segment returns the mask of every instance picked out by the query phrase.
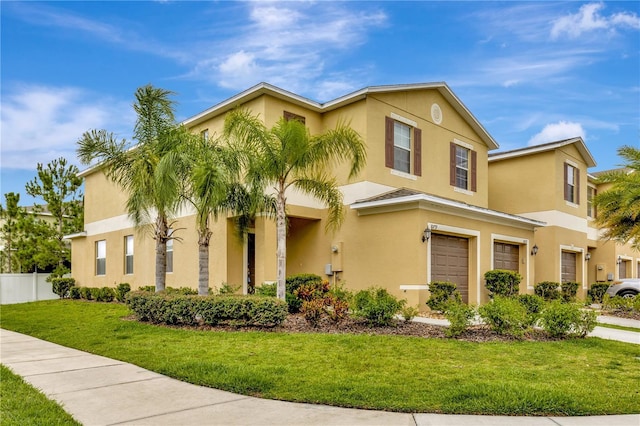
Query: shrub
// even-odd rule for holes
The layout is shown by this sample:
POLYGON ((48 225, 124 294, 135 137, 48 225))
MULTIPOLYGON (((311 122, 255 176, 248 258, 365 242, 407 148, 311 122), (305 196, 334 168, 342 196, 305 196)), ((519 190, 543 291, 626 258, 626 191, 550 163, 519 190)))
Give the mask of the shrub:
POLYGON ((155 286, 151 285, 149 286, 140 286, 138 289, 138 291, 153 292, 155 292, 155 286))
POLYGON ((251 296, 200 296, 190 295, 141 292, 129 292, 126 297, 127 304, 140 320, 155 323, 193 325, 201 323, 213 326, 223 324, 238 326, 252 326, 271 327, 279 325, 287 318, 287 308, 285 303, 277 299, 251 296))
POLYGON ((413 306, 405 306, 403 307, 402 307, 400 312, 402 316, 405 321, 410 321, 414 319, 419 313, 419 309, 417 307, 413 306))
POLYGON ((555 300, 560 298, 560 292, 558 291, 559 283, 547 281, 543 281, 534 285, 534 293, 542 298, 547 301, 555 300))
POLYGON ((606 294, 603 298, 602 308, 607 311, 615 311, 625 313, 636 311, 640 312, 640 295, 636 295, 636 296, 632 298, 617 296, 613 297, 613 298, 606 294))
POLYGON ((325 312, 331 321, 337 323, 342 321, 348 317, 349 313, 349 302, 337 295, 329 293, 324 299, 325 307, 325 312))
POLYGON ((95 296, 95 300, 99 302, 112 302, 116 296, 116 293, 114 289, 109 287, 101 287, 103 288, 96 289, 95 296))
POLYGON ((579 287, 579 283, 575 282, 563 282, 561 285, 561 292, 562 300, 567 303, 572 302, 576 300, 577 291, 579 287))
POLYGON ((91 295, 91 300, 97 300, 101 293, 101 289, 99 288, 90 287, 89 290, 89 291, 91 295))
POLYGON ((69 298, 72 299, 80 299, 81 297, 80 288, 74 286, 69 289, 69 298))
POLYGON ((294 296, 302 301, 310 301, 316 299, 320 299, 324 298, 326 294, 330 291, 330 286, 328 281, 321 281, 319 282, 310 282, 302 285, 297 288, 294 292, 294 296))
POLYGON ((479 308, 479 313, 484 322, 494 331, 501 335, 510 336, 518 338, 522 337, 525 331, 528 327, 528 318, 526 309, 517 299, 496 296, 491 302, 484 305, 479 308))
POLYGON ((470 325, 476 314, 476 310, 472 307, 460 301, 450 301, 445 306, 444 315, 451 325, 445 330, 445 335, 448 337, 457 337, 466 331, 470 325))
POLYGON ((318 326, 324 312, 325 308, 325 304, 323 299, 304 300, 300 310, 304 317, 307 322, 314 327, 318 326))
POLYGON ((80 287, 80 290, 79 288, 81 298, 85 300, 93 300, 91 289, 87 287, 80 287))
MULTIPOLYGON (((223 295, 227 295, 234 294, 243 286, 239 285, 234 285, 227 283, 222 283, 220 288, 218 290, 218 294, 223 295)), ((196 293, 197 295, 197 290, 196 293)))
POLYGON ((313 274, 299 274, 295 275, 292 275, 286 278, 286 291, 285 295, 288 308, 290 313, 295 313, 300 312, 303 300, 295 296, 296 291, 302 286, 307 285, 321 285, 323 281, 320 276, 313 274))
POLYGON ((66 278, 56 277, 51 280, 52 284, 52 291, 56 294, 62 299, 69 297, 69 292, 71 288, 75 286, 75 279, 71 278, 66 278))
POLYGON ((588 291, 587 294, 588 299, 593 303, 602 303, 607 290, 609 287, 609 283, 594 283, 588 291))
POLYGON ((129 284, 127 283, 121 283, 116 287, 115 294, 116 300, 120 302, 125 302, 126 296, 126 294, 130 292, 131 288, 129 284))
POLYGON ((366 319, 369 324, 373 326, 383 326, 391 324, 395 315, 399 312, 406 302, 405 300, 400 301, 395 297, 387 292, 387 290, 382 288, 369 288, 371 289, 359 291, 354 297, 354 315, 361 318, 366 319))
POLYGON ((485 286, 489 291, 489 295, 492 299, 495 295, 499 296, 510 297, 517 295, 519 292, 519 285, 523 277, 519 273, 514 271, 497 269, 495 270, 487 271, 484 276, 486 282, 485 286))
POLYGON ((546 306, 542 313, 540 323, 543 329, 552 337, 565 337, 570 335, 584 337, 595 328, 597 314, 592 311, 582 310, 578 304, 570 303, 563 303, 559 300, 556 300, 546 306))
POLYGON ((255 294, 259 296, 274 297, 278 296, 277 295, 277 284, 275 283, 264 283, 260 286, 255 287, 255 294))
POLYGON ((461 302, 462 300, 459 291, 457 291, 456 284, 449 282, 442 282, 434 281, 429 284, 430 298, 426 303, 431 310, 443 312, 445 309, 446 304, 450 301, 456 301, 461 302))
POLYGON ((545 302, 543 298, 539 296, 532 294, 522 294, 517 297, 518 302, 525 308, 527 315, 527 326, 534 326, 538 320, 545 306, 545 302))

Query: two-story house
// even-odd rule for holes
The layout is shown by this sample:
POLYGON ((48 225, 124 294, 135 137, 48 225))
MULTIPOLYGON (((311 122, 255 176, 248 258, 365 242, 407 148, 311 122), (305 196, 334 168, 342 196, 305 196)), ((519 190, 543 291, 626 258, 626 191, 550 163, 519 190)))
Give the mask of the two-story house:
POLYGON ((606 186, 596 184, 595 177, 587 172, 588 168, 596 166, 595 160, 580 137, 489 155, 490 192, 489 205, 493 208, 544 222, 546 226, 536 229, 533 252, 536 282, 545 281, 564 282, 571 281, 581 283, 580 295, 585 296, 590 284, 597 282, 607 282, 632 276, 632 265, 640 262, 640 253, 633 250, 629 244, 623 245, 602 239, 594 221, 597 212, 592 201, 599 190, 605 190, 606 186))
MULTIPOLYGON (((314 273, 354 290, 380 285, 413 305, 423 306, 428 297, 427 283, 448 280, 456 283, 467 303, 478 304, 487 300, 483 273, 496 268, 517 270, 523 277, 520 292, 529 292, 535 283, 546 279, 560 281, 561 275, 549 272, 570 264, 570 257, 575 260, 573 274, 568 268, 562 277, 588 284, 587 272, 579 265, 596 242, 587 242, 587 168, 596 165, 581 139, 563 150, 549 149, 555 157, 532 161, 536 156, 524 155, 488 156, 499 145, 445 83, 369 87, 325 103, 318 103, 263 82, 183 122, 192 131, 211 138, 221 133, 226 112, 238 106, 246 107, 271 127, 281 118, 302 120, 313 134, 333 128, 340 121, 345 121, 364 138, 367 149, 367 165, 355 179, 348 181, 346 167, 337 166, 334 172, 342 191, 347 213, 342 227, 333 234, 325 233, 326 208, 316 200, 294 192, 288 193, 287 274, 314 273), (573 198, 556 202, 549 195, 550 188, 563 188, 562 179, 572 182, 573 198), (528 166, 500 172, 502 166, 521 161, 534 163, 528 166), (554 257, 551 247, 563 254, 554 257), (536 214, 553 211, 559 214, 536 214)), ((154 283, 154 243, 148 235, 135 231, 124 210, 125 195, 106 179, 98 166, 82 172, 85 182, 85 232, 73 236, 73 275, 80 285, 99 286, 128 282, 134 287, 154 283)), ((241 285, 245 293, 254 285, 276 279, 276 236, 274 220, 259 215, 248 235, 239 240, 232 219, 219 219, 212 227, 210 266, 212 288, 224 283, 241 285)), ((168 286, 197 286, 197 240, 193 212, 185 208, 173 225, 181 238, 168 244, 168 286)))

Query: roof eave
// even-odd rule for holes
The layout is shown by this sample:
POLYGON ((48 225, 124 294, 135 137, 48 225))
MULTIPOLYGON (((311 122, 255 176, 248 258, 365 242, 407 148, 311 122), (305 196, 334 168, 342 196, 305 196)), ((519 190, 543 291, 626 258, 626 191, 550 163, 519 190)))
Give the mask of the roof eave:
POLYGON ((417 194, 409 196, 388 199, 375 201, 363 201, 357 202, 351 205, 351 209, 364 212, 368 210, 385 207, 389 208, 402 207, 412 203, 417 203, 420 208, 429 209, 430 205, 443 209, 455 210, 459 216, 480 218, 482 220, 509 224, 530 229, 546 226, 545 222, 540 221, 524 217, 487 209, 437 197, 426 194, 417 194))

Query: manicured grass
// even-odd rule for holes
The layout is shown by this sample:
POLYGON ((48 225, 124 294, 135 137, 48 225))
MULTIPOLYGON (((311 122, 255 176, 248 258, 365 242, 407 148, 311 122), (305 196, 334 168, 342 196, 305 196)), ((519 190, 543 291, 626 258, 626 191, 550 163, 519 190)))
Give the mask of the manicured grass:
POLYGON ((6 426, 45 425, 81 425, 53 401, 49 400, 46 396, 17 376, 4 366, 0 365, 0 425, 6 426))
POLYGON ((631 327, 615 325, 615 324, 598 323, 598 326, 603 327, 615 329, 628 331, 639 332, 640 334, 640 328, 631 327))
POLYGON ((284 400, 397 411, 516 415, 588 415, 640 413, 640 346, 593 338, 548 342, 472 343, 453 340, 392 336, 301 334, 258 332, 220 332, 171 329, 121 319, 130 313, 123 305, 72 301, 50 301, 27 304, 2 306, 1 327, 75 348, 121 360, 189 382, 244 394, 284 400))

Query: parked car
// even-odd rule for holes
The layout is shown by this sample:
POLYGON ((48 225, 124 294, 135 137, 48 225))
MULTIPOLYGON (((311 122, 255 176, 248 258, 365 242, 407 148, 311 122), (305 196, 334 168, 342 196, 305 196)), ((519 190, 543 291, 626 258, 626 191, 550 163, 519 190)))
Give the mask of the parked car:
POLYGON ((639 294, 640 294, 640 278, 634 279, 623 279, 616 281, 607 289, 606 293, 611 297, 619 296, 624 297, 632 298, 639 294))

